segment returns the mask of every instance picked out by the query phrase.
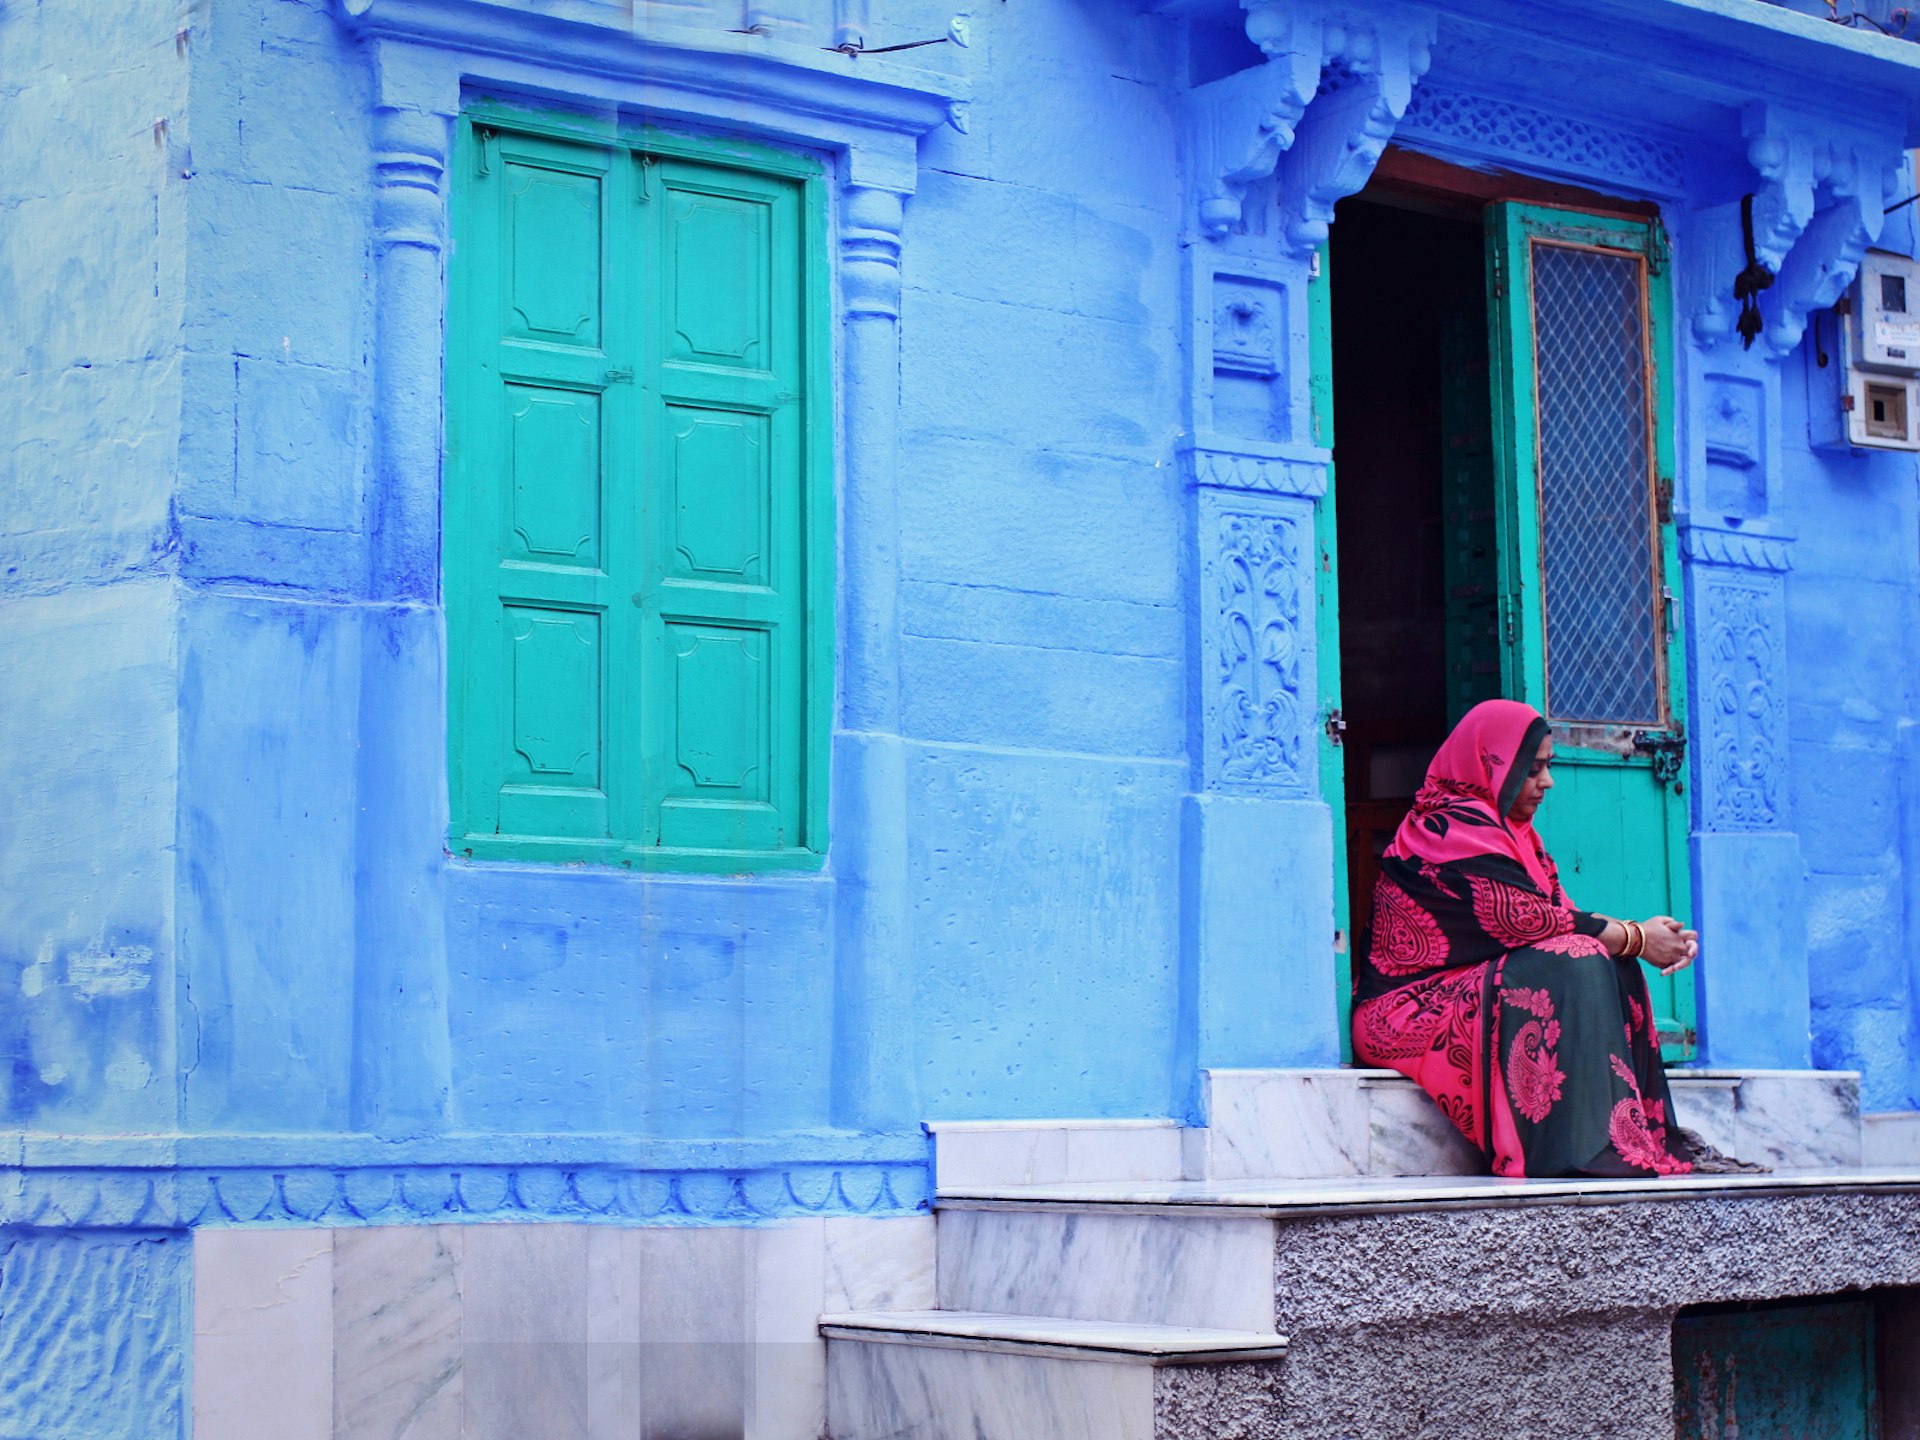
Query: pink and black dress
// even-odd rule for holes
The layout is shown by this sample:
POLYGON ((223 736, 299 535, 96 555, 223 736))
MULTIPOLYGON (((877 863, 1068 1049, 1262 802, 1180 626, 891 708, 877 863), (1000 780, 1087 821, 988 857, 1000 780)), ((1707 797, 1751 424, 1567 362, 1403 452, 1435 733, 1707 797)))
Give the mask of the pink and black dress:
POLYGON ((1355 970, 1354 1049, 1358 1062, 1396 1070, 1420 1084, 1501 1176, 1681 1174, 1692 1167, 1672 1149, 1674 1121, 1645 981, 1637 961, 1612 957, 1598 938, 1606 921, 1572 907, 1533 825, 1505 818, 1549 727, 1535 710, 1517 702, 1496 699, 1473 707, 1443 744, 1381 865, 1371 933, 1355 970))

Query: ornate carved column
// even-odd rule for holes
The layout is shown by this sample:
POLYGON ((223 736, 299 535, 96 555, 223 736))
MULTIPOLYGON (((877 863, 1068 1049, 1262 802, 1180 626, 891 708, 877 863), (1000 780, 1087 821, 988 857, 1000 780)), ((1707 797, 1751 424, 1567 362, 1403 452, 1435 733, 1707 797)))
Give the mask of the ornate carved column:
POLYGON ((1340 1056, 1333 892, 1335 823, 1320 791, 1316 503, 1326 494, 1329 454, 1313 437, 1309 304, 1334 203, 1364 186, 1426 68, 1436 23, 1432 11, 1388 1, 1359 18, 1325 0, 1245 0, 1247 32, 1265 61, 1197 88, 1187 97, 1186 158, 1191 184, 1186 476, 1189 488, 1190 753, 1193 779, 1183 812, 1181 1035, 1190 1067, 1334 1064, 1340 1056))
POLYGON ((1688 629, 1694 823, 1694 917, 1704 937, 1698 981, 1704 1058, 1716 1065, 1793 1068, 1808 1065, 1810 1009, 1802 854, 1793 822, 1786 713, 1788 676, 1786 586, 1794 544, 1783 493, 1784 361, 1801 345, 1811 316, 1843 295, 1865 250, 1880 235, 1888 173, 1902 158, 1898 135, 1803 115, 1770 101, 1751 104, 1741 117, 1751 189, 1755 254, 1778 278, 1760 297, 1763 327, 1750 349, 1735 336, 1733 277, 1747 263, 1739 201, 1694 210, 1687 218, 1683 304, 1691 320, 1687 357, 1691 423, 1680 490, 1688 629))

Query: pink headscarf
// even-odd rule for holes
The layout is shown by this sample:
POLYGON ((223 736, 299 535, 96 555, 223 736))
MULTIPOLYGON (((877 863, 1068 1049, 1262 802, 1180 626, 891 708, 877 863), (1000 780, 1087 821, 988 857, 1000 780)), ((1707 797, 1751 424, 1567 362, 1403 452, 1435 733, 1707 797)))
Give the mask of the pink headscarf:
POLYGON ((1460 720, 1434 757, 1410 810, 1385 853, 1390 857, 1442 864, 1483 855, 1500 855, 1520 863, 1548 898, 1559 900, 1558 885, 1544 847, 1530 821, 1512 821, 1505 816, 1549 727, 1538 711, 1519 701, 1499 699, 1480 702, 1460 720), (1442 809, 1468 810, 1492 822, 1477 824, 1441 815, 1442 809))

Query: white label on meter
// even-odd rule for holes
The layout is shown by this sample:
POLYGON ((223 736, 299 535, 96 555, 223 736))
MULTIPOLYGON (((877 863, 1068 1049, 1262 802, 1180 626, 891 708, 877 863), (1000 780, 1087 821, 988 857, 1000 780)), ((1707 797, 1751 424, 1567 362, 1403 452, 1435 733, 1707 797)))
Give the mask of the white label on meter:
POLYGON ((1898 348, 1911 350, 1920 349, 1920 323, 1912 321, 1897 322, 1881 319, 1876 321, 1874 329, 1875 344, 1882 349, 1898 348))

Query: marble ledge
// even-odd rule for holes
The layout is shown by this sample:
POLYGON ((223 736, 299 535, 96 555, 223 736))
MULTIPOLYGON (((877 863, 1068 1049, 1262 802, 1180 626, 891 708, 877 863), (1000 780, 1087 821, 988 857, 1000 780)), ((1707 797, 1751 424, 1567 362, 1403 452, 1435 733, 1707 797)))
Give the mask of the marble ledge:
POLYGON ((1064 1184, 939 1192, 935 1204, 940 1212, 1031 1211, 1107 1214, 1185 1214, 1197 1217, 1259 1216, 1269 1218, 1352 1215, 1443 1207, 1466 1209, 1683 1201, 1691 1199, 1849 1193, 1884 1194, 1920 1192, 1920 1166, 1811 1169, 1759 1175, 1682 1175, 1625 1179, 1510 1179, 1488 1176, 1429 1178, 1371 1177, 1278 1180, 1186 1181, 1166 1185, 1064 1184))
POLYGON ((1285 1336, 1193 1327, 961 1311, 928 1310, 885 1314, 824 1314, 819 1328, 826 1338, 1037 1354, 1081 1354, 1097 1358, 1153 1364, 1251 1360, 1284 1356, 1288 1344, 1285 1336))

